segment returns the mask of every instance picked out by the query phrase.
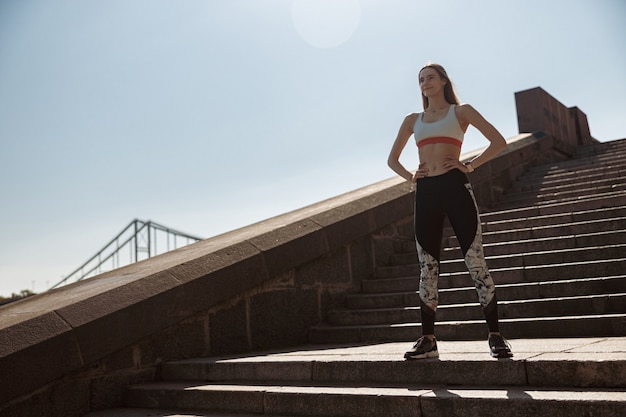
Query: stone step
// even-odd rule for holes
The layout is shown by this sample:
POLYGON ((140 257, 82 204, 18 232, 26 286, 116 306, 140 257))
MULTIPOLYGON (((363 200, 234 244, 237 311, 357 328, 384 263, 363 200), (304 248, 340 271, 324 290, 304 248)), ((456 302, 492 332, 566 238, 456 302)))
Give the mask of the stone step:
POLYGON ((535 191, 533 192, 579 189, 589 189, 590 184, 596 185, 615 184, 620 182, 626 175, 626 162, 621 162, 624 166, 617 170, 612 167, 607 168, 603 170, 595 170, 586 174, 572 175, 565 178, 553 177, 535 176, 532 178, 521 177, 511 188, 507 190, 505 195, 516 195, 517 193, 524 192, 535 191))
POLYGON ((529 168, 520 178, 520 182, 526 178, 544 178, 557 177, 561 175, 568 175, 572 172, 580 172, 591 175, 595 172, 611 169, 619 170, 624 168, 624 157, 625 153, 622 151, 618 152, 611 152, 603 154, 589 155, 581 155, 565 160, 557 162, 529 168))
POLYGON ((554 202, 569 201, 580 198, 581 195, 588 197, 596 195, 601 195, 626 190, 626 169, 623 176, 601 181, 577 182, 565 185, 561 183, 550 187, 543 187, 537 190, 514 191, 506 194, 504 205, 519 204, 529 205, 546 204, 554 202))
MULTIPOLYGON (((576 212, 566 212, 542 216, 537 216, 514 218, 490 221, 488 215, 481 215, 482 225, 483 232, 492 232, 503 231, 511 228, 518 229, 529 227, 538 227, 563 224, 574 222, 578 223, 606 219, 626 217, 626 206, 616 206, 576 212)), ((448 229, 452 232, 452 228, 448 229)))
MULTIPOLYGON (((605 314, 599 315, 502 319, 500 322, 504 335, 510 338, 541 338, 615 336, 626 336, 626 313, 622 314, 605 314)), ((309 339, 313 343, 356 343, 415 340, 421 333, 421 327, 419 323, 403 323, 362 326, 333 326, 325 324, 314 326, 310 329, 309 339)), ((438 338, 442 340, 475 340, 484 338, 487 331, 485 320, 455 321, 451 322, 437 321, 435 330, 438 338)))
MULTIPOLYGON (((626 254, 626 244, 576 248, 568 248, 557 250, 550 250, 531 252, 523 252, 489 256, 488 249, 484 249, 489 268, 493 269, 543 265, 576 262, 617 259, 626 254)), ((419 271, 417 253, 412 253, 401 259, 407 263, 400 263, 387 267, 382 267, 378 277, 405 275, 405 270, 408 266, 410 272, 419 271)), ((461 252, 457 251, 446 251, 445 255, 440 262, 440 272, 466 272, 467 268, 461 252)))
MULTIPOLYGON (((626 255, 626 245, 622 244, 611 245, 581 248, 564 249, 556 251, 548 251, 526 252, 491 256, 487 258, 489 267, 493 269, 534 266, 589 261, 618 259, 626 255)), ((463 259, 457 259, 441 261, 441 270, 452 272, 465 272, 467 267, 463 259)))
MULTIPOLYGON (((568 223, 515 229, 504 231, 487 232, 483 233, 483 242, 488 243, 512 241, 551 237, 557 237, 565 235, 591 233, 603 231, 614 231, 623 230, 626 223, 626 216, 617 218, 601 219, 568 223)), ((456 243, 451 240, 451 244, 456 243)))
MULTIPOLYGON (((617 294, 609 294, 529 299, 523 300, 499 301, 498 309, 500 318, 521 318, 567 316, 577 316, 583 314, 595 315, 599 314, 626 313, 626 292, 617 294)), ((397 307, 389 308, 332 310, 327 315, 328 324, 342 326, 390 324, 420 322, 420 312, 418 306, 413 307, 397 307)), ((479 320, 483 318, 482 308, 474 294, 474 300, 467 303, 440 305, 437 310, 437 320, 446 321, 458 321, 479 320)))
MULTIPOLYGON (((509 207, 528 207, 575 201, 593 198, 599 196, 609 196, 616 193, 623 192, 626 188, 623 184, 613 184, 591 189, 569 190, 562 190, 551 192, 550 191, 538 193, 539 192, 526 192, 507 196, 506 200, 501 203, 500 207, 504 208, 509 207)), ((626 183, 626 179, 623 181, 626 183)))
POLYGON ((126 401, 130 406, 139 407, 177 408, 193 410, 211 410, 235 413, 267 414, 284 416, 289 415, 341 416, 379 417, 392 411, 394 416, 413 415, 420 409, 420 397, 430 391, 416 386, 393 387, 381 386, 355 386, 336 384, 286 384, 279 381, 275 384, 267 383, 208 383, 168 382, 145 385, 137 385, 129 388, 126 401))
MULTIPOLYGON (((515 247, 508 253, 504 255, 491 255, 489 251, 490 247, 484 248, 488 267, 491 271, 545 265, 574 263, 586 261, 608 261, 620 259, 625 253, 623 244, 614 245, 555 250, 552 252, 548 250, 533 252, 517 252, 521 248, 515 247)), ((378 267, 376 271, 376 279, 398 278, 410 276, 419 276, 419 266, 417 254, 408 254, 402 260, 406 262, 391 265, 378 267)), ((464 273, 468 270, 460 250, 456 248, 452 250, 442 251, 443 255, 440 264, 440 275, 464 273)))
MULTIPOLYGON (((483 235, 490 234, 505 233, 517 230, 549 229, 551 227, 567 227, 573 224, 578 225, 593 222, 599 222, 613 226, 612 221, 621 222, 626 216, 626 206, 619 206, 578 212, 573 213, 569 212, 540 216, 535 216, 503 219, 490 221, 487 215, 481 215, 482 222, 481 227, 483 235)), ((446 220, 443 231, 444 241, 447 243, 452 244, 456 238, 454 230, 446 220)), ((412 250, 416 248, 412 240, 404 243, 412 250)), ((613 227, 608 227, 609 230, 621 230, 616 223, 613 227)))
MULTIPOLYGON (((498 300, 502 301, 550 297, 603 294, 613 294, 626 292, 626 275, 605 277, 542 282, 534 283, 522 283, 497 285, 498 300)), ((362 293, 350 294, 346 296, 346 306, 350 309, 362 309, 385 308, 415 306, 419 306, 419 296, 417 291, 373 294, 366 294, 362 293)), ((441 305, 466 303, 476 299, 476 289, 472 286, 458 288, 440 289, 439 294, 439 301, 441 305)))
MULTIPOLYGON (((623 231, 626 223, 626 216, 601 218, 564 222, 544 223, 530 221, 528 225, 524 225, 524 221, 517 221, 511 222, 511 228, 505 228, 500 225, 494 228, 487 225, 486 230, 483 230, 483 243, 485 244, 533 239, 539 239, 549 237, 553 237, 557 238, 562 236, 595 233, 605 231, 623 231)), ((458 246, 458 242, 456 238, 453 234, 452 228, 444 230, 443 247, 458 246)), ((415 245, 409 246, 413 249, 415 245)))
POLYGON ((582 160, 574 160, 547 168, 537 168, 529 170, 520 177, 512 189, 519 187, 524 188, 528 186, 535 188, 550 183, 555 184, 559 183, 564 184, 583 182, 590 178, 600 179, 607 178, 622 177, 626 172, 626 162, 621 155, 620 157, 595 161, 582 160))
POLYGON ((625 142, 623 138, 618 140, 616 140, 605 142, 601 142, 596 144, 592 144, 583 146, 577 148, 573 158, 577 159, 581 158, 594 157, 601 157, 605 155, 617 155, 626 152, 625 142))
POLYGON ((440 388, 423 387, 416 385, 390 386, 355 386, 338 384, 328 385, 315 384, 307 385, 293 385, 197 384, 175 382, 131 387, 128 401, 141 407, 157 406, 161 408, 177 407, 194 410, 218 410, 280 416, 297 415, 301 416, 374 417, 429 416, 452 415, 474 416, 497 415, 502 417, 528 415, 572 415, 581 416, 604 415, 623 415, 626 411, 626 392, 614 389, 578 389, 574 391, 555 388, 536 389, 526 388, 483 387, 479 388, 461 386, 440 388))
POLYGON ((622 150, 618 152, 610 152, 602 154, 588 155, 579 155, 570 159, 540 166, 536 166, 531 168, 521 176, 520 181, 522 181, 526 178, 538 179, 556 177, 563 175, 568 175, 573 172, 580 172, 586 174, 590 174, 608 169, 620 170, 625 167, 624 158, 626 153, 622 150))
POLYGON ((609 153, 626 152, 626 139, 622 138, 605 142, 600 142, 582 146, 577 148, 575 155, 581 157, 579 156, 592 155, 599 155, 609 153))
POLYGON ((403 361, 403 353, 412 346, 402 343, 394 343, 351 345, 313 345, 279 351, 260 352, 222 357, 188 359, 163 363, 161 371, 162 379, 173 381, 259 381, 263 383, 270 381, 293 382, 312 384, 341 383, 443 385, 491 385, 551 387, 558 386, 608 388, 626 387, 626 337, 604 338, 595 337, 570 339, 509 339, 515 356, 511 359, 499 360, 492 358, 487 354, 487 344, 484 338, 473 341, 454 341, 438 340, 439 358, 420 361, 403 361))
MULTIPOLYGON (((566 204, 571 204, 575 203, 582 204, 593 204, 595 200, 599 198, 604 200, 615 197, 616 198, 623 197, 626 193, 622 186, 620 186, 608 191, 596 194, 579 194, 575 193, 561 198, 547 199, 541 200, 532 198, 510 199, 506 199, 499 203, 498 207, 502 209, 528 208, 537 207, 541 209, 550 206, 556 206, 566 204)), ((549 214, 554 214, 561 212, 561 210, 550 212, 549 214)), ((548 214, 543 209, 538 212, 548 214)), ((586 209, 590 208, 588 206, 582 205, 586 209)), ((623 203, 619 205, 624 205, 623 203)))
MULTIPOLYGON (((483 233, 483 244, 486 255, 522 254, 526 252, 536 252, 551 249, 554 245, 555 251, 561 244, 561 250, 583 248, 587 246, 619 245, 623 243, 623 234, 626 229, 621 228, 626 222, 626 217, 616 218, 584 221, 567 224, 553 225, 523 228, 483 233)), ((442 260, 462 258, 456 236, 451 236, 443 240, 441 256, 442 260)), ((403 253, 398 251, 395 255, 403 255, 416 253, 415 243, 406 244, 407 252, 403 253)), ((390 258, 393 263, 394 258, 390 258)))
MULTIPOLYGON (((600 232, 571 234, 553 237, 525 239, 501 242, 488 243, 484 243, 484 248, 486 256, 510 255, 517 253, 522 253, 548 251, 552 250, 556 251, 568 249, 591 247, 605 245, 621 245, 626 244, 626 230, 610 230, 600 232)), ((397 252, 390 259, 390 266, 398 266, 416 263, 417 253, 415 247, 415 242, 411 240, 398 247, 397 252)), ((441 260, 459 259, 462 255, 457 244, 442 248, 441 256, 441 260)))
MULTIPOLYGON (((532 265, 515 267, 495 268, 490 268, 490 273, 497 285, 516 283, 523 283, 578 279, 623 275, 626 270, 626 258, 602 260, 604 259, 581 262, 574 262, 546 265, 532 265)), ((361 289, 365 293, 388 293, 393 292, 416 291, 418 287, 419 269, 418 265, 407 265, 387 268, 388 273, 373 279, 363 280, 361 289)), ((440 272, 439 289, 449 288, 464 287, 473 281, 465 270, 461 272, 440 272)))
POLYGON ((553 237, 541 238, 525 239, 507 242, 488 243, 484 245, 484 250, 487 255, 500 255, 516 253, 533 252, 552 249, 556 251, 564 249, 580 248, 611 244, 622 244, 626 243, 626 230, 610 230, 590 233, 580 233, 553 237))
MULTIPOLYGON (((83 417, 258 417, 262 416, 267 417, 297 417, 295 416, 272 416, 267 414, 259 415, 260 414, 239 413, 235 414, 231 413, 216 412, 192 410, 172 410, 141 408, 118 408, 109 410, 95 411, 87 414, 83 417)), ((306 416, 309 417, 323 417, 321 416, 306 416)))
POLYGON ((598 155, 575 158, 541 166, 532 167, 520 177, 520 181, 527 179, 540 179, 564 177, 570 177, 572 172, 577 172, 583 175, 592 175, 596 172, 603 172, 607 170, 621 170, 626 166, 624 162, 624 153, 610 155, 598 155))
POLYGON ((558 215, 563 213, 572 212, 588 211, 610 207, 622 207, 626 206, 626 192, 619 191, 608 195, 596 196, 588 198, 584 196, 577 200, 557 203, 529 206, 512 207, 501 209, 488 211, 481 214, 481 221, 490 221, 505 220, 515 218, 520 218, 540 216, 558 215))
POLYGON ((130 408, 89 413, 86 417, 196 416, 203 417, 264 415, 269 416, 410 416, 471 415, 525 416, 529 412, 538 415, 622 415, 626 410, 626 362, 623 350, 626 338, 595 338, 585 339, 510 339, 515 357, 503 360, 491 359, 486 352, 487 345, 485 340, 462 342, 438 340, 440 358, 415 361, 403 361, 403 353, 410 347, 409 343, 391 343, 354 346, 308 346, 280 352, 262 352, 237 356, 194 359, 163 363, 161 375, 167 381, 130 386, 125 395, 126 406, 130 408))

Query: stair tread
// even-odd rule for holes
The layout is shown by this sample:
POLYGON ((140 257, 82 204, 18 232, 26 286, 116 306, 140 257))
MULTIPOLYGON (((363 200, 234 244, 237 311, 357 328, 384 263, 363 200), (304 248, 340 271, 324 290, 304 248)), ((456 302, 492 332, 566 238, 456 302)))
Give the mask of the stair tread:
MULTIPOLYGON (((570 266, 574 267, 595 264, 608 264, 622 263, 626 262, 626 258, 608 258, 606 259, 596 259, 577 262, 573 261, 546 264, 528 265, 516 265, 508 267, 493 268, 489 268, 490 273, 507 271, 528 270, 556 268, 570 266)), ((402 275, 376 278, 362 280, 366 282, 381 282, 379 281, 390 282, 395 280, 416 279, 416 277, 412 275, 406 275, 402 275)), ((441 272, 439 277, 449 277, 457 275, 466 275, 469 273, 466 270, 462 271, 441 272)), ((411 264, 409 265, 390 267, 382 267, 391 269, 394 268, 403 269, 401 268, 417 267, 418 264, 411 264)), ((493 258, 486 257, 488 263, 493 258)), ((589 276, 589 278, 595 278, 598 276, 589 276)), ((567 279, 572 279, 576 277, 571 277, 567 279)))
POLYGON ((615 206, 610 200, 616 199, 621 202, 626 195, 626 191, 620 191, 615 193, 610 193, 610 195, 596 195, 589 197, 582 197, 578 200, 559 202, 552 202, 539 205, 520 205, 516 207, 508 207, 506 200, 502 200, 502 206, 481 213, 481 218, 486 217, 505 216, 517 216, 524 217, 517 213, 531 212, 546 215, 567 212, 573 209, 579 211, 571 205, 578 203, 587 203, 596 202, 602 205, 600 207, 615 206))
MULTIPOLYGON (((203 412, 195 410, 179 410, 167 409, 141 408, 116 408, 90 412, 82 417, 259 417, 259 414, 250 414, 214 412, 207 411, 203 412)), ((289 416, 277 416, 263 415, 266 417, 291 417, 289 416)), ((315 416, 307 416, 310 417, 317 417, 315 416)))
POLYGON ((510 387, 504 388, 496 386, 477 387, 473 386, 459 386, 440 388, 420 384, 414 385, 365 384, 335 383, 330 384, 316 383, 307 384, 300 382, 296 384, 289 381, 272 381, 262 384, 257 381, 225 381, 215 382, 169 381, 135 385, 130 386, 129 390, 147 390, 192 392, 197 391, 231 391, 260 393, 271 392, 283 393, 340 394, 374 396, 421 396, 437 392, 442 390, 466 395, 470 397, 483 398, 492 397, 484 395, 485 391, 496 397, 500 397, 508 392, 533 393, 537 396, 532 399, 596 400, 600 399, 612 401, 626 401, 626 391, 618 388, 578 388, 574 390, 567 386, 557 387, 510 387))
MULTIPOLYGON (((165 367, 230 365, 246 363, 251 364, 269 364, 274 367, 278 362, 286 366, 290 363, 308 363, 313 367, 325 363, 342 363, 353 364, 367 362, 385 363, 397 362, 407 364, 407 366, 416 366, 420 363, 436 363, 441 366, 460 362, 503 363, 497 359, 490 357, 487 353, 487 342, 485 336, 485 340, 456 341, 437 339, 440 358, 423 361, 406 361, 402 356, 408 346, 406 342, 367 343, 355 344, 305 345, 282 351, 261 351, 237 355, 192 358, 167 362, 165 367)), ((617 361, 626 363, 626 337, 580 337, 579 338, 508 339, 513 348, 515 356, 505 362, 544 361, 557 361, 566 364, 576 362, 598 362, 617 361)), ((313 371, 311 367, 308 371, 308 378, 313 378, 313 371)))
MULTIPOLYGON (((577 315, 567 316, 533 317, 507 318, 503 318, 499 320, 502 323, 526 322, 533 321, 563 321, 565 326, 565 321, 575 321, 587 319, 610 318, 615 318, 626 319, 626 313, 623 314, 616 313, 612 314, 577 315)), ((339 325, 330 325, 323 323, 313 326, 313 328, 327 328, 325 329, 342 328, 344 329, 349 328, 372 328, 388 328, 412 326, 419 324, 417 323, 396 323, 361 325, 347 325, 343 326, 339 325)), ((484 319, 478 320, 465 320, 437 321, 436 324, 439 327, 446 325, 454 325, 475 324, 477 323, 484 324, 484 319)))
MULTIPOLYGON (((600 298, 619 298, 626 297, 626 293, 614 293, 606 294, 592 294, 572 296, 535 298, 508 300, 498 300, 498 304, 503 306, 517 304, 524 304, 540 302, 553 302, 573 300, 584 300, 588 301, 600 298)), ((341 311, 348 311, 353 313, 376 312, 419 309, 419 306, 399 306, 397 307, 374 308, 364 309, 352 309, 338 310, 341 311)), ((466 307, 471 307, 476 305, 476 301, 472 303, 460 303, 439 305, 439 309, 466 307)))
MULTIPOLYGON (((552 285, 562 285, 569 284, 574 285, 577 283, 593 281, 605 281, 609 279, 626 279, 626 275, 614 275, 612 276, 608 276, 584 278, 551 281, 533 282, 526 282, 503 284, 498 284, 498 289, 501 290, 506 288, 525 287, 547 286, 552 285)), ((358 293, 348 294, 347 296, 351 298, 368 298, 382 296, 404 295, 415 294, 417 291, 396 291, 398 292, 374 293, 358 293)), ((467 285, 467 286, 448 288, 444 288, 438 289, 440 293, 468 290, 475 291, 474 286, 467 285)))

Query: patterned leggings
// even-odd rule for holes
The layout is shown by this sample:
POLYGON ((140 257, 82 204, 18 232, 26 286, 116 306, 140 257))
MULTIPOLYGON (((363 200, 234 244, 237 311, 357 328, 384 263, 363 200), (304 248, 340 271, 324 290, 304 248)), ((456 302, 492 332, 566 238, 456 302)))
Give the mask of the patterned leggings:
POLYGON ((490 332, 499 332, 499 327, 495 286, 487 267, 483 251, 481 225, 474 195, 467 176, 459 170, 454 169, 442 175, 420 179, 416 183, 414 225, 420 268, 420 285, 419 289, 422 330, 423 335, 434 335, 435 314, 438 304, 438 286, 440 255, 444 220, 447 215, 460 244, 464 259, 478 294, 479 301, 482 306, 490 332))

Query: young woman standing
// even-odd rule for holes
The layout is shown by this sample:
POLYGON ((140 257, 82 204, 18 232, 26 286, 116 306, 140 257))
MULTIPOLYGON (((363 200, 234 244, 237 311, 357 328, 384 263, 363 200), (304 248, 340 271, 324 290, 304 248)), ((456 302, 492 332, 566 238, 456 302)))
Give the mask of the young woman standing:
POLYGON ((416 184, 414 221, 416 242, 420 266, 420 282, 419 289, 422 335, 405 355, 405 359, 416 359, 439 356, 434 332, 435 314, 438 303, 438 285, 440 253, 444 220, 447 215, 459 241, 465 261, 475 285, 489 329, 488 341, 491 355, 499 358, 512 356, 509 343, 500 335, 495 286, 487 267, 483 251, 481 228, 477 206, 469 180, 466 174, 479 167, 506 147, 506 140, 481 114, 468 104, 460 104, 447 73, 441 65, 429 63, 420 70, 419 76, 424 112, 409 114, 403 121, 388 158, 388 166, 406 180, 416 184), (470 162, 464 164, 459 160, 464 134, 470 124, 481 132, 490 143, 484 151, 470 162), (411 135, 416 139, 420 164, 416 172, 412 174, 399 162, 399 158, 411 135))

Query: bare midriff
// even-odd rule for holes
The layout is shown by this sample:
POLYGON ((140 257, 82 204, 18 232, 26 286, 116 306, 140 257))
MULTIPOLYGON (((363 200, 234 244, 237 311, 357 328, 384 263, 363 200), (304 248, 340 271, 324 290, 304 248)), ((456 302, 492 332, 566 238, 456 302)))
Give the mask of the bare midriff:
POLYGON ((449 171, 451 168, 444 168, 443 165, 444 161, 448 158, 459 159, 461 151, 460 146, 444 143, 437 143, 435 144, 431 144, 420 147, 418 151, 420 164, 420 169, 428 169, 428 177, 441 175, 449 171))

